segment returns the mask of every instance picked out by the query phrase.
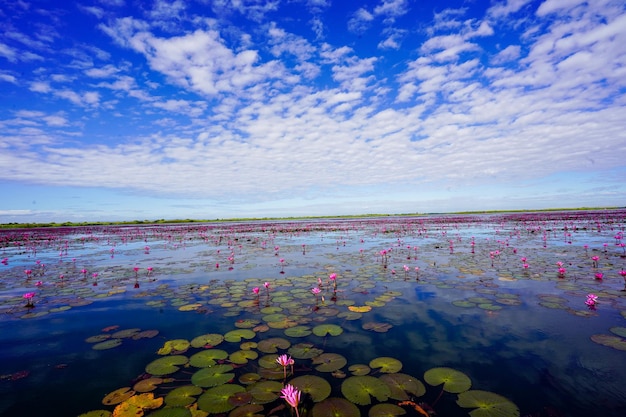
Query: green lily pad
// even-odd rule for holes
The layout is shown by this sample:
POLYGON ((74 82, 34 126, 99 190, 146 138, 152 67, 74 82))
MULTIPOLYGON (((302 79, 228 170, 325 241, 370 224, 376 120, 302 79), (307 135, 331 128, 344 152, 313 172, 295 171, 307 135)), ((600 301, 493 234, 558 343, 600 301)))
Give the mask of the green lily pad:
POLYGON ((258 358, 258 354, 256 351, 248 350, 239 350, 229 355, 229 360, 233 363, 242 365, 248 363, 249 360, 254 360, 258 358))
POLYGON ((358 405, 367 405, 371 404, 371 396, 382 402, 387 400, 391 394, 391 391, 387 384, 379 379, 368 375, 363 376, 352 376, 343 381, 341 387, 341 391, 345 398, 358 405))
POLYGON ((195 337, 191 342, 191 346, 195 348, 199 348, 207 346, 214 347, 218 345, 223 342, 224 336, 220 334, 206 334, 199 336, 195 337))
POLYGON ((436 367, 438 368, 433 368, 425 372, 424 379, 428 384, 435 386, 443 384, 443 390, 452 393, 460 393, 468 390, 471 386, 471 379, 465 374, 452 368, 444 367, 436 367))
POLYGON ((343 329, 339 326, 334 324, 322 324, 314 327, 311 331, 316 335, 322 337, 327 336, 325 335, 337 336, 343 333, 343 329))
POLYGON ((137 333, 132 336, 133 341, 134 340, 138 340, 146 338, 151 338, 155 337, 159 334, 159 330, 145 330, 137 333))
POLYGON ((353 403, 343 398, 332 397, 315 404, 311 412, 312 417, 326 417, 330 416, 337 417, 360 417, 361 415, 359 408, 353 403))
POLYGON ((218 360, 223 360, 227 358, 229 354, 225 351, 220 349, 209 349, 195 353, 190 357, 189 362, 190 365, 195 367, 202 368, 212 366, 216 364, 218 360))
POLYGON ((410 394, 415 397, 420 397, 424 395, 426 391, 424 384, 419 380, 409 375, 400 373, 395 373, 391 374, 382 375, 379 379, 387 384, 391 391, 390 398, 401 401, 405 401, 410 399, 409 393, 410 394))
POLYGON ((289 383, 298 389, 303 393, 309 394, 314 402, 319 402, 325 400, 331 394, 331 384, 325 379, 315 375, 303 375, 290 380, 289 383))
POLYGON ((234 330, 228 332, 224 335, 224 339, 228 342, 241 342, 242 339, 251 339, 255 337, 256 333, 249 329, 240 329, 234 330))
POLYGON ((160 355, 168 355, 172 353, 178 354, 186 352, 190 346, 190 341, 183 339, 176 339, 170 340, 165 342, 162 348, 161 348, 156 352, 160 355))
POLYGON ((591 336, 591 340, 596 343, 601 345, 610 347, 622 351, 626 351, 626 339, 616 336, 605 334, 595 334, 591 336))
POLYGON ((105 341, 111 338, 111 335, 109 334, 100 334, 98 335, 92 336, 86 339, 85 338, 85 342, 90 343, 97 343, 105 341))
POLYGON ((283 385, 281 382, 275 381, 261 381, 249 387, 248 390, 252 395, 256 402, 263 403, 268 403, 273 401, 279 398, 283 385))
POLYGON ((460 393, 458 397, 457 403, 460 407, 467 408, 476 408, 469 413, 471 417, 520 417, 520 410, 515 404, 506 398, 497 394, 490 392, 478 390, 471 390, 460 393))
POLYGON ((164 378, 154 377, 143 379, 139 381, 133 386, 133 390, 137 392, 142 393, 153 391, 161 384, 164 382, 164 378))
POLYGON ((193 404, 196 400, 196 396, 200 395, 203 391, 203 388, 193 385, 186 385, 174 389, 167 394, 164 399, 166 405, 170 407, 182 407, 193 404))
POLYGON ((456 300, 451 303, 457 307, 468 308, 476 307, 478 305, 476 303, 466 300, 456 300))
POLYGON ((232 404, 229 400, 235 394, 246 391, 244 387, 234 384, 227 384, 208 389, 208 390, 199 397, 197 403, 199 409, 209 413, 225 413, 232 410, 237 406, 232 404))
POLYGON ((187 364, 188 360, 187 356, 179 355, 175 355, 171 356, 168 356, 157 359, 148 364, 145 369, 146 373, 153 375, 160 376, 166 375, 174 373, 179 370, 181 365, 187 364))
POLYGON ((288 352, 293 358, 298 359, 310 359, 315 357, 323 353, 323 350, 316 347, 313 343, 304 342, 306 343, 301 343, 294 345, 290 348, 289 348, 288 352))
POLYGON ((380 372, 387 373, 394 373, 399 372, 402 368, 402 363, 398 360, 394 358, 388 357, 378 357, 369 362, 369 366, 374 369, 380 368, 380 372))
POLYGON ((626 327, 611 327, 609 330, 613 333, 619 336, 626 338, 626 327))
POLYGON ((353 364, 355 365, 351 365, 348 369, 352 374, 353 375, 357 376, 362 375, 366 375, 370 373, 371 369, 370 367, 364 364, 353 364))
POLYGON ((132 329, 127 329, 118 331, 112 334, 111 337, 114 338, 130 338, 139 333, 141 329, 137 328, 130 328, 132 329))
POLYGON ((312 332, 311 328, 307 326, 299 325, 300 326, 295 326, 284 330, 284 334, 289 337, 304 337, 309 336, 312 332))
POLYGON ((122 339, 116 339, 118 338, 114 339, 111 339, 92 345, 92 349, 97 350, 105 350, 114 348, 120 346, 122 343, 122 339))
POLYGON ((406 410, 399 406, 394 404, 376 404, 370 409, 368 413, 368 417, 393 417, 407 414, 406 413, 406 410))
POLYGON ((235 327, 240 328, 253 328, 259 324, 261 320, 253 319, 249 319, 251 318, 247 319, 241 319, 236 321, 235 323, 235 327))
POLYGON ((250 385, 257 382, 261 379, 261 376, 257 373, 246 373, 242 375, 238 378, 239 383, 246 385, 250 385))
POLYGON ((191 382, 195 385, 206 388, 209 387, 213 387, 227 383, 235 377, 232 365, 216 365, 211 367, 203 368, 196 372, 192 375, 191 382))
POLYGON ((343 356, 339 354, 333 353, 324 353, 312 359, 312 364, 318 365, 315 369, 320 372, 333 372, 342 368, 347 364, 347 359, 343 356))
POLYGON ((258 350, 264 353, 274 353, 278 352, 278 349, 288 349, 291 345, 291 341, 290 343, 287 339, 275 337, 273 338, 265 339, 260 341, 257 346, 258 350))

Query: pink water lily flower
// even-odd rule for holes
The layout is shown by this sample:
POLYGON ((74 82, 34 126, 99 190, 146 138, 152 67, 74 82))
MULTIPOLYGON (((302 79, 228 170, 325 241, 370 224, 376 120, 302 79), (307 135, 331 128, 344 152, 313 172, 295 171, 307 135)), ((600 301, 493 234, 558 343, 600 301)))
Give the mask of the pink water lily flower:
POLYGON ((281 391, 282 397, 289 405, 295 409, 297 417, 299 416, 298 406, 300 401, 300 396, 301 394, 299 390, 293 386, 288 383, 281 391))

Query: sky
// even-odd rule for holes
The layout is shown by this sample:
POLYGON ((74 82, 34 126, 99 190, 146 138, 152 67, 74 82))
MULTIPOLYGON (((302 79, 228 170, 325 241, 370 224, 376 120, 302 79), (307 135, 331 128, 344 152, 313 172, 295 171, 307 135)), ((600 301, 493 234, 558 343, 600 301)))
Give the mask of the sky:
POLYGON ((365 214, 430 213, 465 211, 626 206, 626 3, 622 0, 385 0, 363 1, 325 0, 75 0, 5 0, 0 7, 0 223, 177 219, 210 219, 365 214))

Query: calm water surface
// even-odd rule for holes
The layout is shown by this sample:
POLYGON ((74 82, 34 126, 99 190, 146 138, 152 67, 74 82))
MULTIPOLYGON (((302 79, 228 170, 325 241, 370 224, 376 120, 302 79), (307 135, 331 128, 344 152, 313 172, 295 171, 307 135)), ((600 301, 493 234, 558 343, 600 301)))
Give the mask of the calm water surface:
MULTIPOLYGON (((0 416, 77 416, 95 409, 113 411, 116 405, 102 405, 102 399, 109 393, 145 378, 146 366, 157 358, 177 354, 189 356, 210 346, 192 347, 183 352, 157 353, 169 340, 191 340, 203 334, 225 334, 243 329, 254 331, 251 339, 225 340, 214 347, 230 354, 245 349, 259 355, 234 368, 235 383, 252 392, 254 384, 241 382, 241 374, 256 374, 263 380, 283 382, 281 367, 278 377, 262 370, 274 357, 302 343, 345 359, 345 364, 332 371, 319 371, 313 358, 296 358, 293 377, 316 374, 331 383, 331 397, 343 398, 342 384, 354 375, 351 365, 368 364, 376 358, 392 358, 402 363, 400 372, 424 383, 424 395, 407 394, 408 400, 430 406, 440 416, 467 416, 472 409, 457 406, 458 395, 424 382, 424 373, 435 367, 450 367, 471 378, 471 389, 494 392, 516 404, 522 416, 623 416, 626 411, 626 299, 621 272, 626 266, 622 237, 626 215, 621 211, 468 216, 441 216, 341 220, 108 227, 2 231, 0 275, 0 416), (273 353, 252 344, 276 337, 290 345, 273 353), (337 325, 341 335, 309 333, 319 325, 337 325), (592 311, 584 304, 588 293, 598 294, 600 303, 592 311), (33 291, 35 308, 26 308, 22 294, 33 291), (97 343, 117 338, 119 346, 100 350, 97 343), (289 328, 304 328, 304 334, 289 335, 289 328), (329 274, 337 274, 335 290, 329 274), (310 291, 313 287, 321 288, 318 297, 310 291), (557 262, 567 270, 559 276, 557 262), (252 290, 260 287, 258 299, 252 290)), ((173 378, 151 392, 161 398, 177 387, 191 384, 196 367, 188 366, 163 378, 173 378)), ((291 410, 275 397, 247 401, 263 406, 258 415, 288 416, 291 410)), ((371 399, 371 404, 356 407, 365 417, 377 403, 399 404, 398 398, 371 399)), ((386 372, 373 368, 368 374, 377 378, 386 372)), ((419 415, 410 407, 403 406, 408 415, 419 415)), ((145 415, 166 415, 147 409, 145 415)), ((244 405, 236 404, 231 415, 244 405)))

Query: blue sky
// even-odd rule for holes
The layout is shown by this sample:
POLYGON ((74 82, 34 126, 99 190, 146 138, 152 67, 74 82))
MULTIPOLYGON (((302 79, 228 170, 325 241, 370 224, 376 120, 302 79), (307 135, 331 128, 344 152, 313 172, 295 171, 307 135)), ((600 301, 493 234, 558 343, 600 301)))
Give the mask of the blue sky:
POLYGON ((162 1, 98 0, 69 2, 8 0, 0 8, 0 192, 0 223, 191 218, 195 219, 422 212, 626 205, 626 4, 621 0, 500 0, 496 1, 410 0, 343 1, 337 0, 216 0, 162 1))

